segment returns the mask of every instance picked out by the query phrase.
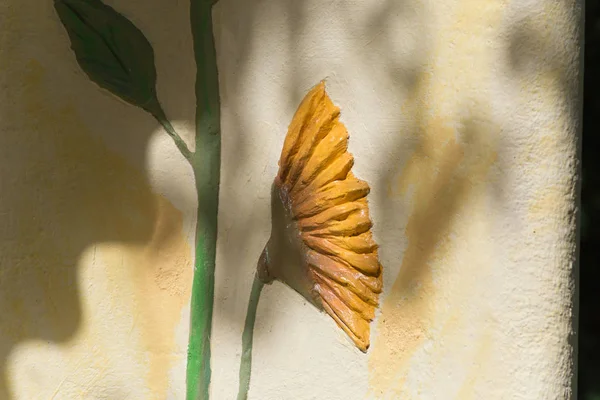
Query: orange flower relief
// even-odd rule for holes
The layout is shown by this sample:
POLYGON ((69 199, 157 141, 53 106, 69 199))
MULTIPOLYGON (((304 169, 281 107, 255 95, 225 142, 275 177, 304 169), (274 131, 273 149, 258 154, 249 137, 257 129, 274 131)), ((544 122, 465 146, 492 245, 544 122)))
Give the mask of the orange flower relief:
POLYGON ((279 162, 279 171, 272 187, 272 233, 258 263, 258 275, 265 284, 277 279, 288 285, 321 310, 326 311, 354 342, 361 351, 366 352, 370 343, 370 323, 373 319, 382 289, 382 268, 378 259, 377 245, 373 239, 367 198, 370 189, 367 183, 355 177, 351 171, 354 160, 348 150, 348 133, 340 118, 340 109, 334 105, 325 90, 325 84, 321 82, 308 92, 298 108, 289 127, 279 162))

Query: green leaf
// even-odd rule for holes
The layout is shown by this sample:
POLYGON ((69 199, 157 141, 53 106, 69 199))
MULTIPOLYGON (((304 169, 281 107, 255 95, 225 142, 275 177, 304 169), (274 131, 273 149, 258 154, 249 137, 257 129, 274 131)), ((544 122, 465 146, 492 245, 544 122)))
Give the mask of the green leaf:
POLYGON ((54 4, 60 19, 67 31, 71 42, 71 47, 80 66, 93 82, 129 103, 140 107, 156 116, 162 113, 156 94, 156 72, 152 47, 141 31, 125 17, 99 0, 56 0, 54 4))

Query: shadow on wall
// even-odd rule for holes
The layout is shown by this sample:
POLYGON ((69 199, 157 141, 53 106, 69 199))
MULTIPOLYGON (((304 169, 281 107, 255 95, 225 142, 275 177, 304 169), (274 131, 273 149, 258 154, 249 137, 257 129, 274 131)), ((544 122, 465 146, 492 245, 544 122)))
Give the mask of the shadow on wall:
MULTIPOLYGON (((586 164, 582 156, 582 139, 585 134, 584 119, 584 106, 590 106, 584 99, 583 77, 584 73, 583 57, 584 31, 588 25, 585 21, 588 9, 596 7, 596 2, 561 0, 550 4, 541 12, 534 9, 515 18, 516 22, 508 29, 509 41, 506 51, 509 71, 514 78, 520 81, 530 97, 538 101, 548 101, 556 111, 555 115, 564 118, 553 125, 544 124, 541 128, 535 146, 542 148, 550 142, 555 148, 564 147, 569 150, 573 144, 577 153, 576 162, 586 164), (550 90, 553 95, 540 100, 540 87, 550 90), (566 38, 572 42, 564 43, 566 38), (572 50, 579 49, 579 54, 572 50)), ((593 187, 581 166, 574 163, 552 167, 563 169, 570 168, 573 173, 565 175, 576 177, 576 181, 560 182, 565 188, 574 189, 575 200, 568 211, 572 217, 571 221, 576 237, 572 255, 572 267, 569 285, 573 288, 569 314, 571 325, 568 342, 571 347, 571 388, 573 398, 595 398, 591 388, 598 383, 597 375, 588 371, 591 359, 585 330, 580 323, 586 324, 598 315, 596 307, 587 306, 590 302, 580 301, 587 294, 586 285, 594 284, 595 280, 580 280, 580 270, 586 270, 584 255, 580 253, 580 246, 584 246, 585 240, 580 242, 586 210, 585 187, 580 191, 585 182, 593 187)), ((546 211, 546 215, 563 216, 565 210, 556 206, 546 211)), ((562 243, 572 243, 571 230, 565 229, 561 239, 562 243)), ((546 160, 535 160, 539 165, 546 160)), ((585 80, 594 80, 593 75, 585 80)), ((591 25, 595 29, 594 18, 591 25)))
POLYGON ((26 80, 15 97, 3 121, 5 129, 0 136, 0 147, 3 161, 0 167, 0 174, 3 187, 0 203, 0 237, 2 260, 0 266, 0 302, 3 311, 0 315, 0 354, 3 379, 0 383, 0 398, 10 398, 4 369, 6 359, 15 345, 28 340, 38 340, 61 343, 73 337, 82 322, 82 311, 77 270, 78 262, 83 251, 97 243, 111 241, 131 243, 148 241, 152 234, 156 211, 152 193, 142 174, 106 148, 99 139, 94 139, 70 108, 56 108, 42 90, 43 80, 49 79, 39 64, 30 61, 23 69, 26 80), (12 121, 16 124, 15 129, 6 128, 12 121))
MULTIPOLYGON (((1 4, 2 36, 0 66, 0 84, 3 88, 0 109, 2 123, 0 130, 0 331, 0 399, 13 399, 15 383, 8 380, 8 358, 18 345, 32 340, 62 345, 75 337, 89 317, 84 318, 78 264, 84 251, 106 242, 137 246, 152 243, 152 248, 159 249, 175 235, 181 235, 181 223, 170 223, 181 216, 170 204, 165 215, 164 203, 152 190, 144 173, 149 138, 158 128, 154 121, 133 106, 125 105, 90 82, 79 69, 69 48, 69 40, 54 11, 52 2, 22 2, 13 0, 1 4), (87 116, 85 125, 76 106, 82 102, 93 117, 87 116), (105 143, 123 143, 119 151, 128 154, 127 161, 105 143)), ((51 371, 35 363, 28 364, 12 365, 22 377, 24 371, 32 380, 28 383, 60 388, 61 371, 51 371), (51 378, 53 372, 60 374, 56 382, 51 378)), ((128 383, 125 377, 118 377, 122 383, 102 393, 116 399, 128 397, 128 383)), ((132 269, 132 274, 144 275, 143 266, 124 263, 120 268, 132 269)), ((158 8, 148 14, 156 21, 162 20, 162 11, 158 8)), ((193 76, 194 64, 184 67, 185 75, 193 76)), ((171 98, 169 105, 177 110, 179 98, 171 98)), ((77 354, 80 359, 94 359, 94 354, 77 354)), ((93 397, 93 387, 88 389, 87 396, 93 397)), ((112 307, 110 299, 106 299, 106 307, 112 307)), ((182 88, 176 86, 169 90, 176 92, 182 88)), ((142 313, 141 319, 151 318, 142 313)), ((167 378, 166 370, 160 372, 167 378)))
MULTIPOLYGON (((382 258, 396 265, 383 265, 391 270, 400 268, 400 275, 386 274, 388 310, 383 310, 384 321, 378 321, 380 334, 371 351, 373 376, 385 385, 385 373, 379 373, 379 368, 393 370, 396 362, 405 360, 419 343, 412 340, 411 333, 422 338, 429 328, 425 323, 428 316, 428 306, 434 295, 430 264, 457 224, 459 217, 478 194, 473 189, 489 192, 496 201, 502 202, 504 185, 500 174, 491 175, 502 168, 499 153, 506 147, 490 114, 488 102, 456 110, 457 114, 438 121, 427 114, 427 110, 435 107, 428 100, 432 52, 434 44, 422 2, 390 1, 379 3, 379 9, 367 18, 357 22, 347 5, 340 3, 334 11, 348 21, 341 36, 355 41, 352 47, 357 51, 348 56, 357 70, 363 71, 374 91, 382 80, 391 84, 385 88, 404 101, 404 108, 389 117, 393 123, 386 126, 386 132, 361 131, 389 144, 389 150, 378 156, 377 164, 368 168, 376 171, 370 201, 376 205, 375 231, 384 235, 379 237, 382 258), (409 195, 410 185, 417 190, 414 210, 401 209, 405 202, 398 199, 409 195), (385 236, 401 227, 410 216, 404 235, 408 238, 393 242, 385 236), (414 47, 400 45, 393 40, 400 35, 416 38, 414 47), (422 291, 412 291, 413 287, 424 282, 422 291), (405 301, 401 312, 394 309, 401 301, 405 301), (396 32, 398 24, 407 31, 396 32), (397 249, 406 245, 404 255, 397 249), (400 187, 405 193, 397 195, 400 187), (405 350, 404 356, 397 355, 405 350)), ((292 65, 304 65, 299 58, 306 50, 303 36, 308 24, 305 10, 310 2, 293 0, 273 3, 278 15, 287 16, 288 20, 282 21, 255 11, 262 9, 259 2, 231 0, 226 5, 236 4, 232 26, 222 27, 228 33, 226 45, 233 47, 236 60, 230 68, 235 68, 235 73, 227 73, 228 80, 221 84, 240 88, 249 77, 246 66, 253 50, 261 44, 253 38, 253 27, 269 30, 268 25, 286 23, 289 54, 292 65)), ((291 108, 296 107, 306 81, 321 77, 302 78, 303 71, 285 67, 293 72, 283 80, 291 108)), ((230 114, 235 117, 245 114, 234 98, 226 102, 234 110, 230 114)), ((263 305, 259 318, 265 320, 272 318, 271 305, 263 305)), ((235 223, 247 225, 237 232, 250 232, 255 222, 250 218, 235 223)), ((256 331, 255 341, 261 340, 262 331, 256 331)), ((244 243, 246 239, 240 235, 235 243, 244 243)), ((315 54, 315 58, 327 58, 327 54, 315 54)), ((241 118, 236 125, 242 128, 245 123, 241 118)), ((351 138, 358 133, 349 127, 351 138)), ((458 98, 468 104, 470 99, 458 98)), ((344 120, 344 105, 340 104, 344 120)), ((230 94, 241 92, 229 89, 230 94)), ((465 391, 473 390, 465 384, 465 391)), ((339 61, 333 58, 332 65, 339 61)))
MULTIPOLYGON (((401 256, 392 267, 400 270, 396 276, 388 275, 386 283, 388 291, 381 305, 381 316, 376 322, 378 335, 370 355, 369 363, 371 388, 380 395, 387 393, 403 393, 404 378, 408 372, 410 358, 434 332, 434 328, 444 324, 433 320, 433 311, 440 300, 439 281, 447 279, 443 286, 449 286, 453 274, 465 275, 465 271, 457 272, 442 262, 455 237, 461 234, 465 219, 471 215, 472 208, 481 210, 482 200, 487 195, 495 201, 486 205, 503 202, 503 179, 493 171, 502 171, 502 141, 494 124, 475 110, 457 121, 441 118, 423 118, 422 112, 415 110, 417 118, 411 131, 404 132, 415 140, 413 152, 406 158, 396 158, 395 154, 402 154, 407 150, 402 143, 395 148, 387 165, 395 165, 399 168, 381 174, 379 185, 389 191, 378 202, 384 221, 398 221, 407 216, 402 243, 389 243, 390 246, 406 246, 401 256), (403 198, 403 204, 411 206, 404 210, 395 198, 403 198)), ((445 287, 443 300, 452 305, 442 317, 459 321, 454 332, 446 332, 449 342, 454 334, 460 342, 467 337, 462 331, 468 324, 464 316, 452 314, 463 308, 459 303, 465 299, 461 296, 449 296, 445 287)), ((473 377, 469 374, 462 383, 461 394, 457 398, 471 394, 473 377)), ((466 270, 481 269, 476 259, 460 260, 466 270)), ((420 103, 419 84, 415 88, 418 107, 425 107, 420 103)), ((391 253, 394 249, 384 247, 381 251, 391 253)), ((475 285, 465 291, 476 289, 475 285)), ((460 240, 469 240, 468 236, 460 240)))
MULTIPOLYGON (((422 6, 417 2, 387 0, 382 2, 372 15, 359 23, 355 21, 349 6, 343 2, 335 5, 335 12, 349 23, 337 24, 346 32, 334 34, 356 42, 352 47, 357 50, 347 57, 355 63, 355 70, 364 71, 364 80, 372 79, 372 89, 379 90, 378 84, 383 81, 391 84, 385 88, 399 96, 403 96, 414 91, 428 52, 424 38, 427 34, 422 6), (397 50, 393 42, 394 34, 399 20, 406 22, 419 42, 418 48, 402 53, 405 49, 397 50), (375 76, 383 70, 387 73, 386 77, 375 76)), ((221 0, 217 6, 234 10, 227 16, 228 26, 220 26, 221 46, 226 48, 233 58, 222 67, 231 69, 221 74, 229 79, 220 81, 220 85, 230 87, 222 92, 222 96, 227 93, 239 93, 245 82, 252 79, 248 66, 254 53, 261 45, 253 35, 257 27, 268 30, 271 24, 276 31, 280 24, 285 24, 285 42, 287 55, 291 61, 283 68, 284 78, 277 76, 288 96, 288 107, 295 110, 307 89, 306 82, 316 83, 323 76, 304 77, 307 71, 296 66, 312 65, 300 59, 311 45, 307 39, 306 30, 311 24, 307 10, 314 2, 303 0, 286 0, 269 2, 268 8, 262 0, 221 0)), ((415 134, 405 134, 406 123, 396 115, 389 118, 397 123, 384 132, 363 132, 374 136, 375 140, 389 140, 391 150, 375 168, 381 178, 378 187, 393 186, 404 163, 416 145, 415 134)), ((243 128, 247 123, 243 117, 249 113, 243 112, 244 102, 236 98, 222 97, 222 104, 230 108, 229 116, 235 120, 234 126, 237 132, 226 132, 235 138, 223 137, 227 150, 236 152, 238 159, 246 159, 245 150, 249 147, 245 141, 243 128)), ((391 227, 398 218, 397 202, 390 202, 385 193, 372 193, 369 201, 376 201, 382 215, 374 229, 382 232, 391 227)), ((247 232, 252 232, 257 225, 254 212, 244 218, 238 217, 235 222, 237 227, 227 234, 229 239, 241 248, 246 248, 251 236, 247 232)), ((264 303, 259 319, 273 318, 272 305, 264 303)), ((219 273, 228 274, 231 280, 229 284, 235 286, 235 280, 246 279, 244 275, 219 269, 219 273)), ((223 257, 225 265, 237 265, 235 252, 224 252, 223 257)), ((249 256, 249 268, 253 269, 259 254, 249 256)), ((341 61, 332 57, 329 62, 334 72, 341 61)), ((235 176, 222 175, 222 181, 235 182, 235 176)), ((314 54, 315 59, 327 59, 328 54, 314 54)), ((243 198, 226 200, 231 203, 244 202, 243 198)), ((342 121, 347 111, 341 103, 342 121)), ((242 294, 239 301, 246 302, 246 294, 242 294)), ((254 183, 239 180, 240 184, 252 185, 254 183)), ((227 168, 229 174, 235 174, 235 169, 227 168)), ((358 134, 350 129, 350 138, 358 134)), ((260 332, 256 331, 255 340, 259 340, 260 332)), ((282 135, 286 132, 273 132, 273 135, 282 135)), ((228 314, 236 314, 233 307, 228 314)), ((276 307, 285 307, 280 303, 276 307)))
MULTIPOLYGON (((512 149, 523 152, 523 145, 518 146, 507 141, 514 137, 515 122, 525 123, 512 115, 504 120, 493 115, 507 115, 508 109, 498 109, 502 104, 477 97, 468 80, 461 84, 462 91, 456 94, 456 103, 467 101, 468 107, 457 107, 457 114, 449 116, 448 120, 436 120, 435 105, 427 101, 429 86, 419 88, 427 78, 428 71, 422 69, 417 74, 419 84, 414 86, 409 95, 414 103, 407 112, 415 116, 415 125, 398 137, 398 144, 385 164, 399 167, 381 174, 380 187, 400 188, 401 195, 411 195, 412 210, 399 210, 396 204, 385 196, 379 205, 387 222, 402 212, 410 214, 406 229, 407 248, 402 256, 402 265, 396 282, 386 282, 390 291, 382 307, 382 317, 378 322, 379 334, 371 362, 378 390, 385 391, 391 388, 402 391, 402 377, 406 372, 407 362, 417 346, 432 335, 429 318, 437 287, 433 283, 431 266, 435 262, 437 283, 441 280, 440 273, 446 274, 449 266, 436 262, 450 238, 461 226, 461 219, 469 215, 473 202, 482 191, 487 191, 491 201, 484 209, 489 212, 507 210, 506 201, 517 201, 508 197, 505 179, 514 179, 515 166, 507 167, 506 163, 518 156, 517 152, 507 153, 512 149), (413 155, 404 163, 402 136, 416 138, 413 155)), ((533 83, 532 94, 539 83, 548 85, 557 94, 549 101, 564 100, 557 102, 557 116, 567 109, 570 113, 568 122, 557 129, 550 127, 545 133, 555 140, 563 140, 564 128, 573 126, 572 121, 578 118, 577 80, 564 71, 573 71, 567 63, 576 62, 560 52, 560 39, 553 40, 542 28, 554 30, 554 25, 548 25, 545 12, 537 14, 538 21, 526 18, 509 27, 506 48, 492 55, 506 61, 501 66, 520 90, 527 90, 523 83, 533 83)), ((473 393, 475 378, 468 376, 457 398, 473 393)), ((473 265, 473 259, 461 259, 463 271, 484 266, 473 265)), ((453 303, 460 299, 451 296, 444 299, 452 310, 461 309, 453 303)), ((505 27, 501 26, 496 35, 505 36, 505 27)), ((474 376, 482 376, 483 371, 479 370, 474 376)), ((534 112, 526 111, 524 115, 534 115, 534 112)), ((541 165, 540 160, 534 160, 534 164, 541 165)), ((566 135, 566 140, 572 140, 572 136, 566 135)), ((518 100, 526 96, 521 92, 518 100)), ((543 137, 539 134, 541 147, 543 137)), ((565 237, 565 244, 571 239, 565 237)))
MULTIPOLYGON (((5 77, 15 91, 8 91, 2 110, 5 129, 0 139, 4 162, 1 166, 1 182, 9 190, 2 190, 0 205, 2 255, 0 293, 4 310, 0 321, 1 335, 0 356, 4 361, 15 345, 26 340, 37 339, 59 343, 72 339, 82 321, 76 266, 82 252, 97 243, 106 242, 144 243, 150 241, 156 222, 158 205, 142 172, 146 161, 144 155, 149 135, 156 127, 149 123, 145 126, 124 122, 121 126, 105 125, 102 115, 98 115, 96 131, 127 137, 128 147, 135 152, 132 165, 125 162, 93 136, 79 119, 75 110, 67 105, 57 105, 50 94, 49 86, 56 74, 69 75, 69 70, 48 72, 42 64, 27 57, 20 57, 15 53, 9 57, 14 63, 5 77)), ((423 215, 435 218, 438 227, 446 226, 454 208, 459 199, 460 187, 450 188, 434 184, 438 188, 424 204, 423 215), (442 195, 446 201, 433 208, 434 200, 442 195)), ((246 42, 236 42, 240 73, 236 76, 243 77, 244 64, 253 46, 251 37, 254 7, 248 6, 249 11, 236 29, 243 29, 246 42)), ((289 1, 284 4, 292 18, 289 26, 290 50, 295 56, 294 46, 303 24, 302 2, 289 1)), ((406 90, 415 84, 417 72, 414 67, 389 64, 388 71, 400 86, 392 90, 406 90)), ((376 39, 387 15, 392 15, 391 1, 365 30, 376 39)), ((49 18, 58 27, 58 22, 49 4, 27 14, 43 27, 42 18, 49 18)), ((22 45, 22 31, 16 27, 8 30, 13 51, 22 45)), ((461 160, 453 152, 447 161, 440 161, 449 175, 461 160)), ((302 96, 298 80, 292 80, 288 87, 291 102, 302 96)), ((429 231, 415 233, 427 244, 435 244, 440 233, 429 231)), ((238 134, 233 151, 241 153, 237 159, 243 159, 244 137, 238 134)), ((394 154, 384 165, 394 165, 404 159, 403 155, 394 154)), ((0 397, 7 398, 9 389, 6 380, 0 384, 0 397)), ((383 187, 388 187, 397 178, 383 174, 383 187)), ((64 64, 75 68, 72 56, 65 53, 64 64)), ((371 60, 366 52, 357 62, 367 65, 371 60)), ((404 149, 404 135, 398 134, 398 149, 404 149)), ((88 86, 90 91, 98 89, 84 79, 76 82, 88 86)), ((66 36, 62 33, 58 46, 68 46, 66 36)), ((100 99, 89 107, 107 107, 100 99)), ((127 107, 127 113, 140 113, 132 107, 127 107)), ((374 40, 373 47, 387 44, 374 40)), ((384 207, 391 215, 396 210, 384 207)), ((448 181, 447 177, 439 177, 440 182, 448 181)), ((110 96, 105 102, 116 102, 110 96)), ((412 266, 420 271, 418 262, 412 266)), ((226 84, 240 84, 235 81, 226 84)))
MULTIPOLYGON (((144 120, 137 108, 123 105, 111 95, 97 96, 98 88, 82 76, 68 47, 68 40, 50 2, 26 2, 10 0, 1 5, 3 35, 0 50, 0 83, 2 87, 0 150, 3 161, 0 165, 0 349, 0 399, 11 399, 5 362, 16 345, 29 340, 63 343, 73 338, 83 322, 77 265, 83 251, 98 243, 107 242, 142 244, 150 241, 157 226, 158 204, 144 174, 149 136, 158 128, 148 116, 144 120), (82 123, 72 103, 88 101, 90 110, 111 110, 94 118, 94 134, 82 123), (61 89, 56 80, 65 85, 82 85, 90 94, 89 98, 67 96, 69 101, 56 102, 53 93, 61 89), (127 162, 104 145, 104 140, 112 143, 127 142, 123 150, 130 155, 127 162), (35 61, 40 50, 45 52, 44 62, 35 61), (109 121, 105 115, 116 115, 109 121)), ((403 269, 397 292, 404 293, 407 282, 422 279, 429 258, 442 237, 451 229, 456 212, 464 202, 470 187, 469 172, 479 161, 477 155, 491 150, 477 141, 487 128, 476 113, 463 119, 464 145, 460 148, 451 144, 436 151, 427 136, 428 129, 439 129, 419 116, 413 126, 399 125, 385 135, 393 135, 391 150, 378 167, 381 188, 398 187, 400 175, 440 174, 428 178, 422 203, 409 222, 413 241, 403 257, 413 261, 403 269), (429 164, 405 163, 412 151, 417 154, 434 156, 429 164)), ((350 35, 368 42, 355 46, 365 51, 354 55, 358 67, 368 71, 374 53, 391 46, 381 31, 391 22, 387 19, 404 12, 416 27, 426 30, 424 23, 414 19, 424 14, 409 8, 409 2, 388 0, 364 29, 364 35, 350 35)), ((237 73, 228 75, 232 80, 220 84, 240 87, 247 76, 245 68, 251 53, 261 43, 255 43, 251 33, 258 16, 253 2, 245 5, 235 26, 227 27, 239 41, 229 43, 235 48, 237 73)), ((412 54, 405 57, 411 64, 389 59, 386 69, 395 85, 388 90, 421 98, 419 84, 428 55, 427 49, 419 56, 412 54)), ((291 55, 297 57, 297 44, 305 23, 304 1, 287 0, 279 3, 291 15, 288 38, 291 55)), ((185 77, 169 88, 169 96, 161 97, 168 112, 189 108, 189 102, 177 96, 183 85, 191 85, 194 65, 177 64, 177 77, 185 77)), ((379 196, 380 221, 396 221, 403 211, 382 192, 379 196)), ((231 150, 239 155, 233 159, 244 160, 247 145, 243 133, 244 120, 239 119, 231 150)), ((304 93, 299 78, 292 74, 284 84, 294 108, 304 93)), ((146 6, 146 12, 158 27, 165 10, 146 6)), ((250 217, 242 222, 247 226, 235 232, 251 232, 255 224, 250 217)), ((231 241, 244 248, 248 235, 241 233, 231 241)), ((233 109, 232 116, 242 115, 234 98, 226 103, 233 109)), ((424 47, 428 32, 415 33, 424 47)), ((523 68, 524 61, 515 59, 517 71, 523 68)), ((531 36, 525 24, 522 31, 525 38, 531 36)), ((524 53, 516 48, 510 52, 516 57, 524 53)), ((112 393, 111 398, 124 398, 126 394, 112 393)), ((515 38, 514 43, 529 44, 522 38, 515 38)), ((502 181, 493 189, 502 194, 502 181)), ((360 28, 347 23, 348 32, 360 28)), ((236 271, 218 271, 233 277, 236 271)), ((416 112, 422 104, 415 102, 416 112)), ((498 142, 497 149, 506 147, 498 142)))

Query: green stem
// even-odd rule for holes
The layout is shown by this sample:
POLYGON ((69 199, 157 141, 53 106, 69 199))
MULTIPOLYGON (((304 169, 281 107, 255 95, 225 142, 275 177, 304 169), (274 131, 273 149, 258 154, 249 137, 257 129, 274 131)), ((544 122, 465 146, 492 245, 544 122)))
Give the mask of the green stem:
POLYGON ((255 274, 250 296, 243 334, 242 339, 242 353, 239 374, 239 388, 237 400, 246 400, 248 395, 251 373, 253 338, 255 321, 260 297, 264 283, 259 279, 257 274, 255 274))
POLYGON ((190 333, 188 351, 188 360, 186 381, 187 391, 186 400, 208 400, 211 375, 210 359, 211 355, 211 341, 217 232, 218 201, 220 174, 220 154, 221 148, 219 91, 216 59, 212 23, 212 3, 205 0, 191 0, 191 23, 197 69, 196 82, 196 145, 191 161, 195 176, 198 199, 196 238, 196 255, 192 288, 190 333))
POLYGON ((166 116, 165 117, 164 113, 158 115, 154 115, 157 120, 163 127, 168 135, 171 137, 183 156, 189 161, 190 161, 193 154, 189 149, 183 139, 179 136, 166 116))

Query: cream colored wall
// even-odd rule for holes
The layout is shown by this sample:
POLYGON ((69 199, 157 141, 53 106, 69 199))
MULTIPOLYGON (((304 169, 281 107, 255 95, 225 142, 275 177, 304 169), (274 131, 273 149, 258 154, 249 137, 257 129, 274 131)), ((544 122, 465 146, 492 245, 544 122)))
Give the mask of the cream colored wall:
MULTIPOLYGON (((323 78, 350 132, 350 151, 356 156, 355 174, 371 184, 370 205, 383 266, 385 291, 368 355, 358 352, 329 317, 317 313, 292 291, 278 283, 265 288, 258 311, 250 399, 571 399, 571 329, 575 233, 577 95, 580 6, 575 0, 316 1, 282 0, 219 0, 214 12, 222 107, 223 155, 213 342, 213 399, 235 399, 243 322, 256 261, 270 233, 269 196, 285 131, 298 102, 309 88, 323 78)), ((147 115, 95 87, 79 69, 50 2, 6 0, 0 4, 0 87, 0 174, 0 399, 184 399, 195 199, 192 173, 168 138, 147 115)), ((185 139, 193 137, 194 72, 187 1, 107 0, 142 29, 153 45, 157 59, 159 98, 185 139)))
MULTIPOLYGON (((149 116, 94 86, 79 68, 51 1, 9 1, 1 2, 0 86, 2 90, 0 106, 0 185, 0 361, 0 400, 64 399, 184 399, 185 374, 192 267, 195 202, 192 173, 172 143, 149 116)), ((187 7, 158 2, 148 8, 145 1, 123 1, 111 3, 134 20, 152 41, 157 54, 160 93, 165 107, 183 133, 193 135, 194 94, 192 84, 195 71, 188 30, 183 28, 188 20, 187 7)))
POLYGON ((350 133, 350 151, 356 156, 355 174, 371 184, 370 204, 384 272, 384 297, 368 356, 361 355, 328 317, 314 313, 297 295, 279 283, 265 289, 258 312, 250 399, 343 399, 568 399, 571 385, 571 317, 576 151, 579 5, 574 1, 447 0, 443 1, 275 1, 221 0, 215 10, 218 57, 222 93, 224 157, 221 196, 217 312, 215 316, 215 383, 212 391, 219 398, 234 398, 240 331, 255 260, 269 234, 269 206, 267 198, 287 125, 302 95, 319 80, 327 77, 327 87, 350 133))

